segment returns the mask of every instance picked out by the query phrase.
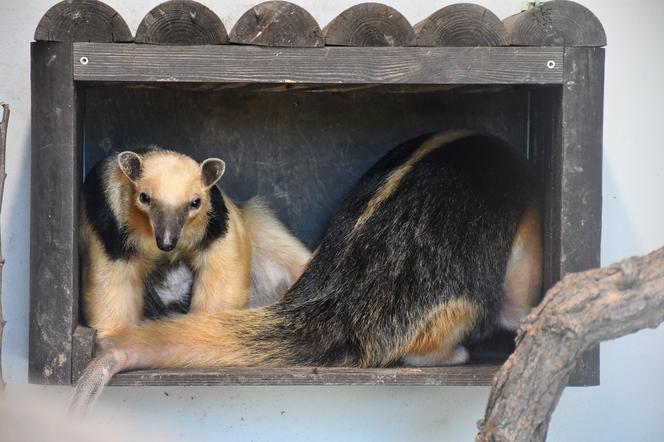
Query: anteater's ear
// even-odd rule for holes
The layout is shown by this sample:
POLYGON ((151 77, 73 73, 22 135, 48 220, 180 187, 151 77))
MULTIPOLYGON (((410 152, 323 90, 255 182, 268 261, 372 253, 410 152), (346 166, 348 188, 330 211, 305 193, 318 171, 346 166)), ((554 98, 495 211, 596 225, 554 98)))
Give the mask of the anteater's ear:
POLYGON ((123 172, 132 182, 136 182, 140 178, 142 169, 142 162, 140 156, 133 152, 129 151, 123 151, 118 156, 118 164, 120 168, 123 172))
POLYGON ((202 184, 204 189, 206 190, 212 187, 221 177, 224 173, 225 169, 225 163, 223 160, 216 158, 209 158, 202 162, 200 167, 201 167, 202 184))

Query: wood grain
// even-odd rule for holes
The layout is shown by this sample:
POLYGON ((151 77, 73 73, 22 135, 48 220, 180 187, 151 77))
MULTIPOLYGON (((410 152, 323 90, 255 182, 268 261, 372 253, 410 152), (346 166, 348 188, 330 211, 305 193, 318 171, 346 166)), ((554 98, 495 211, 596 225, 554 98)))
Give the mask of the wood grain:
POLYGON ((80 376, 94 356, 95 350, 95 344, 96 330, 80 325, 75 328, 72 339, 72 383, 74 383, 80 376))
POLYGON ((509 43, 514 46, 547 46, 574 47, 593 46, 600 47, 606 45, 606 35, 602 25, 595 15, 585 7, 575 2, 564 0, 555 0, 541 3, 525 11, 507 18, 503 21, 507 32, 509 43))
POLYGON ((489 10, 479 5, 468 3, 451 4, 442 8, 414 26, 416 34, 417 46, 440 46, 463 47, 490 46, 508 46, 507 33, 505 27, 498 17, 489 10))
POLYGON ((322 31, 326 46, 347 46, 366 47, 389 46, 413 46, 415 42, 415 33, 407 19, 396 9, 380 3, 361 3, 347 9, 331 21, 322 31))
POLYGON ((135 38, 135 43, 185 45, 203 45, 226 44, 230 41, 223 23, 217 15, 204 5, 192 0, 169 0, 153 8, 142 20, 137 30, 135 38))
POLYGON ((75 43, 74 48, 74 78, 79 81, 172 82, 320 83, 379 84, 401 83, 418 84, 559 84, 562 80, 563 63, 562 48, 512 48, 504 47, 462 48, 364 48, 342 47, 310 48, 263 48, 225 45, 196 47, 75 43), (78 61, 85 56, 90 61, 85 65, 78 61))
POLYGON ((113 8, 97 0, 64 0, 51 7, 41 19, 36 29, 34 37, 35 41, 58 41, 69 42, 73 41, 86 42, 131 42, 133 38, 125 21, 113 8))
POLYGON ((81 154, 78 143, 81 126, 78 117, 79 103, 72 75, 72 43, 46 42, 32 43, 32 94, 31 227, 30 268, 30 323, 29 380, 34 383, 71 384, 72 334, 77 321, 78 305, 78 194, 80 182, 80 162, 81 154))
POLYGON ((296 4, 285 1, 266 1, 255 6, 243 14, 233 27, 230 33, 230 42, 237 44, 276 47, 320 47, 324 45, 320 27, 311 14, 296 4))

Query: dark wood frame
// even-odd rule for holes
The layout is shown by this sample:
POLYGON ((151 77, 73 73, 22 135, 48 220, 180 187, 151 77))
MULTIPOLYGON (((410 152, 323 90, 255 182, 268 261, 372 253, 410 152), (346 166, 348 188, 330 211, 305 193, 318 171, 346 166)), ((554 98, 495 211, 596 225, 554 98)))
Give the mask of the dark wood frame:
MULTIPOLYGON (((87 82, 275 83, 296 86, 313 84, 331 87, 350 84, 377 85, 552 85, 551 91, 532 99, 530 150, 546 181, 545 289, 567 274, 599 266, 600 247, 602 128, 604 49, 596 47, 494 47, 370 48, 348 47, 302 48, 261 48, 246 46, 159 46, 111 43, 36 42, 32 44, 32 131, 31 300, 29 382, 51 384, 72 384, 93 354, 94 332, 78 325, 78 194, 80 185, 82 104, 77 99, 77 87, 87 82)), ((489 385, 498 364, 432 368, 349 369, 339 368, 230 368, 211 371, 174 370, 140 371, 120 374, 113 379, 112 385, 333 385, 489 385)), ((584 355, 570 381, 570 385, 597 385, 599 381, 599 347, 584 355)))

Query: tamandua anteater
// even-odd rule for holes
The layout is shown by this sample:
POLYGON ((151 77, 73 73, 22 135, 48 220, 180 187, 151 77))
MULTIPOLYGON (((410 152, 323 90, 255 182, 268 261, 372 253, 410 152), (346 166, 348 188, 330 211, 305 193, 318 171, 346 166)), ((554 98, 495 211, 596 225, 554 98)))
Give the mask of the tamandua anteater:
POLYGON ((102 353, 93 360, 78 383, 71 410, 86 408, 115 373, 126 369, 188 367, 320 365, 328 366, 383 367, 402 361, 415 365, 463 364, 469 356, 462 345, 483 336, 495 327, 514 327, 539 297, 542 266, 542 245, 536 176, 527 160, 499 138, 465 131, 457 131, 419 137, 394 148, 364 175, 334 215, 320 245, 302 276, 277 303, 263 308, 191 314, 143 325, 99 342, 102 353))
POLYGON ((145 311, 147 318, 154 318, 162 310, 187 311, 189 302, 178 297, 191 288, 191 312, 210 313, 226 308, 244 308, 251 297, 252 303, 272 301, 284 293, 300 275, 311 257, 307 248, 284 227, 259 200, 252 200, 243 205, 236 204, 215 186, 225 170, 224 161, 214 158, 208 159, 199 164, 189 157, 172 151, 153 149, 140 154, 128 151, 110 157, 96 165, 87 176, 82 191, 80 230, 81 241, 83 313, 88 325, 98 330, 100 336, 111 335, 142 322, 145 311), (171 295, 173 299, 154 297, 157 292, 171 295))

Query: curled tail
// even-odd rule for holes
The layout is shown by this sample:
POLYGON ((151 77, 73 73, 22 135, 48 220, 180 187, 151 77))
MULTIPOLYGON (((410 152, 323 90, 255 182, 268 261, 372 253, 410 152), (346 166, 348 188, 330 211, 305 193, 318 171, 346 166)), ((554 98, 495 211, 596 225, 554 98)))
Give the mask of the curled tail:
POLYGON ((260 340, 260 336, 268 335, 280 328, 280 319, 266 308, 245 310, 221 311, 215 314, 189 314, 146 323, 140 326, 126 329, 114 335, 102 338, 98 342, 101 353, 93 359, 79 379, 70 403, 69 414, 83 416, 114 375, 125 370, 160 368, 211 368, 225 366, 244 366, 259 365, 272 366, 298 363, 289 354, 286 346, 273 339, 269 342, 260 340))
POLYGON ((128 355, 117 349, 113 349, 104 352, 91 361, 77 383, 69 405, 69 415, 75 417, 84 417, 92 406, 101 393, 105 385, 108 384, 114 375, 130 366, 127 360, 128 355))

